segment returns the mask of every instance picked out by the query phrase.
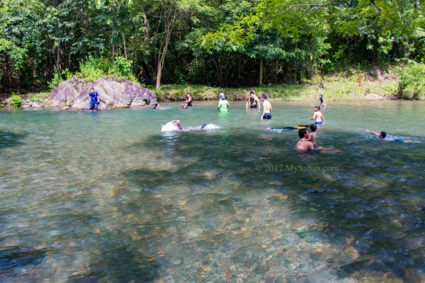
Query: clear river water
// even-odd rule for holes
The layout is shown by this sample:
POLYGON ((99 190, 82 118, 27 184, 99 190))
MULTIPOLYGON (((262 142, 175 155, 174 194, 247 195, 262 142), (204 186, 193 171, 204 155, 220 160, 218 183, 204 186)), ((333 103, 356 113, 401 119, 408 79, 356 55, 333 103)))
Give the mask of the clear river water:
POLYGON ((296 131, 273 131, 268 128, 308 124, 315 103, 274 102, 272 121, 261 121, 259 112, 246 110, 243 103, 230 102, 232 107, 228 113, 216 113, 216 102, 195 102, 192 110, 180 110, 180 103, 161 104, 162 110, 142 109, 97 112, 0 111, 0 282, 51 280, 55 282, 98 281, 121 282, 266 282, 403 282, 425 281, 425 130, 425 102, 372 102, 353 101, 334 103, 322 110, 327 124, 318 130, 318 145, 334 149, 334 153, 299 154, 294 149, 298 139, 296 131), (185 129, 196 129, 204 123, 210 124, 206 131, 174 131, 167 122, 178 118, 185 129), (388 131, 389 141, 384 142, 364 131, 388 131))

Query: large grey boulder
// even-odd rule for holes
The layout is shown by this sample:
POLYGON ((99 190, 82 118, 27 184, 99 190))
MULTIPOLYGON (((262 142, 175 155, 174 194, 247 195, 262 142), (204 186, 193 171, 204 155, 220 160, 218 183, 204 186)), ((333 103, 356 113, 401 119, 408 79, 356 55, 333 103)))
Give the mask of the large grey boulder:
POLYGON ((49 105, 56 107, 68 107, 72 109, 88 109, 90 102, 89 92, 92 87, 98 92, 101 102, 99 106, 102 109, 112 109, 134 107, 142 106, 156 101, 156 97, 154 93, 147 89, 142 87, 135 83, 127 80, 121 81, 113 78, 103 79, 99 79, 94 82, 84 82, 75 77, 70 80, 65 81, 60 83, 57 88, 52 91, 49 96, 49 105))

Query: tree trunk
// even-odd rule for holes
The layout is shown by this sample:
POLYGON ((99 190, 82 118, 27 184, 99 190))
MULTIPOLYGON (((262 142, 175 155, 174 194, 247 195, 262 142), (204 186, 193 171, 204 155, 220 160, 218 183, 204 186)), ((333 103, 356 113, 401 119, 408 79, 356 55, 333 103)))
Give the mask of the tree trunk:
POLYGON ((157 67, 156 84, 155 88, 159 90, 161 87, 161 82, 162 70, 163 66, 159 60, 157 67))
POLYGON ((59 45, 56 49, 55 64, 57 70, 59 75, 60 78, 61 76, 61 69, 60 54, 61 52, 60 47, 59 45))
POLYGON ((241 68, 241 60, 239 54, 238 57, 238 63, 237 67, 238 69, 237 82, 238 87, 240 84, 241 68))
POLYGON ((221 78, 221 73, 220 69, 219 62, 218 62, 214 59, 217 57, 214 57, 213 63, 214 61, 214 65, 216 68, 216 74, 218 78, 219 84, 221 86, 223 85, 222 76, 221 78))
POLYGON ((8 87, 12 87, 13 83, 12 78, 12 69, 10 65, 10 59, 9 55, 6 55, 6 71, 8 78, 8 87))
POLYGON ((378 80, 382 80, 382 72, 380 67, 381 61, 381 54, 379 50, 380 45, 378 39, 378 35, 375 34, 375 37, 373 45, 373 70, 374 74, 378 80))
POLYGON ((124 55, 126 60, 128 59, 127 54, 126 47, 126 43, 125 36, 123 31, 121 31, 122 38, 123 42, 123 47, 124 55))
POLYGON ((169 16, 167 18, 168 23, 165 32, 165 39, 164 44, 162 48, 162 52, 158 55, 157 71, 156 80, 156 89, 160 89, 161 87, 161 80, 162 72, 164 65, 166 55, 171 35, 172 30, 175 20, 177 11, 177 7, 176 6, 171 9, 169 16))
POLYGON ((143 9, 143 19, 145 27, 144 41, 147 42, 150 38, 150 27, 149 22, 146 15, 145 11, 143 9))
POLYGON ((112 41, 112 60, 114 63, 115 59, 115 55, 114 52, 115 54, 114 50, 115 52, 114 48, 114 44, 112 41))
POLYGON ((263 61, 261 58, 260 63, 259 78, 259 85, 261 86, 263 82, 263 61))

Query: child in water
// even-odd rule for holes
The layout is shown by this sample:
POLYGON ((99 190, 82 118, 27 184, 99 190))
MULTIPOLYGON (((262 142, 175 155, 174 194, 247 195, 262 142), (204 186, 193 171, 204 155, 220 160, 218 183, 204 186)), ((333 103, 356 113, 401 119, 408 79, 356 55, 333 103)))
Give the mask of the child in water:
POLYGON ((315 120, 315 124, 317 125, 324 124, 325 121, 324 118, 323 114, 320 111, 320 106, 315 106, 315 112, 312 118, 308 119, 311 120, 315 120))
POLYGON ((315 149, 317 146, 316 140, 317 132, 316 133, 317 126, 315 124, 311 124, 309 127, 310 132, 309 134, 309 138, 308 140, 312 142, 315 149))
POLYGON ((298 142, 296 146, 296 150, 301 153, 312 152, 316 152, 320 150, 320 153, 331 154, 339 153, 342 151, 340 150, 331 148, 327 148, 314 146, 313 142, 310 141, 310 137, 306 129, 301 129, 298 131, 298 135, 300 139, 298 142))
POLYGON ((298 131, 298 135, 300 139, 297 144, 296 146, 296 150, 299 152, 310 152, 320 150, 324 148, 320 147, 315 147, 311 141, 306 129, 301 129, 298 131))

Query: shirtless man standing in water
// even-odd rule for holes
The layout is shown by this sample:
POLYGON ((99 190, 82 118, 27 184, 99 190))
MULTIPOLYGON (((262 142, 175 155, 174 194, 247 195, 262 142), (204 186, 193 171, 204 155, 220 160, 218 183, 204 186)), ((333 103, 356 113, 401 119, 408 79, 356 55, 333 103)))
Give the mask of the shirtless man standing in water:
POLYGON ((262 119, 272 119, 272 114, 271 116, 272 108, 271 104, 267 99, 267 97, 264 93, 261 98, 261 99, 263 103, 263 107, 264 111, 263 112, 262 119))

